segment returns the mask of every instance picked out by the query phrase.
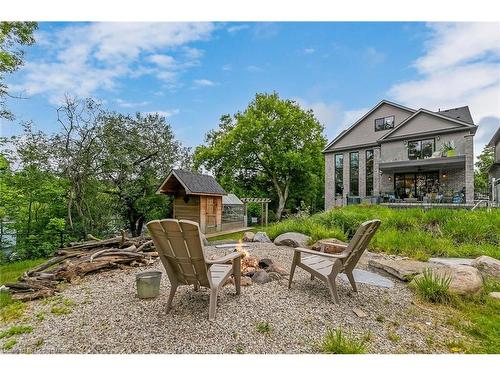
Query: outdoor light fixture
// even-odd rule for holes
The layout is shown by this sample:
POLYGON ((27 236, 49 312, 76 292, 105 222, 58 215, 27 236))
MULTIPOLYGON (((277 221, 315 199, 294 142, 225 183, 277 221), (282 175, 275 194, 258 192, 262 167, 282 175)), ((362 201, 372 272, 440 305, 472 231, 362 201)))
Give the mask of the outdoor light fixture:
POLYGON ((188 197, 190 196, 185 195, 183 199, 186 204, 188 203, 190 198, 188 197))
POLYGON ((392 181, 392 177, 390 176, 388 177, 389 181, 392 181))
POLYGON ((447 178, 447 172, 443 172, 442 175, 443 178, 447 178))

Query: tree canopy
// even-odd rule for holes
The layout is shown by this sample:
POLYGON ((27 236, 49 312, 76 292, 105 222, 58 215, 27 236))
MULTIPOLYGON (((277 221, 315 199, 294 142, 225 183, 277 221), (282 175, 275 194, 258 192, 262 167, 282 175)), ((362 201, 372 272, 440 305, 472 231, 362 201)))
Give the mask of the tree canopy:
POLYGON ((12 112, 7 107, 5 101, 6 97, 11 95, 8 92, 8 88, 5 82, 5 75, 13 72, 23 65, 24 52, 22 46, 29 46, 35 43, 34 32, 37 28, 37 22, 0 22, 0 119, 14 119, 12 112))
POLYGON ((268 94, 264 93, 256 96, 245 110, 234 115, 222 115, 219 128, 211 131, 206 136, 206 145, 198 146, 195 152, 195 167, 202 166, 212 171, 223 183, 237 185, 243 190, 253 189, 250 185, 242 186, 251 181, 272 188, 278 199, 276 215, 279 220, 288 199, 293 194, 309 194, 316 195, 321 192, 322 185, 323 167, 322 150, 326 143, 323 133, 323 127, 314 116, 311 110, 304 111, 295 101, 280 98, 277 93, 268 94))
POLYGON ((475 164, 476 168, 474 172, 474 184, 475 190, 485 193, 488 191, 488 185, 489 181, 488 176, 488 172, 489 168, 493 165, 494 161, 494 147, 485 146, 478 158, 477 162, 475 164))
POLYGON ((181 146, 165 118, 157 114, 141 114, 129 115, 106 111, 99 103, 92 99, 80 99, 67 97, 57 112, 60 127, 57 133, 49 135, 33 129, 32 124, 25 123, 23 135, 1 140, 0 157, 0 186, 2 193, 0 204, 0 247, 4 249, 12 246, 14 237, 17 254, 23 258, 46 256, 63 243, 75 240, 86 239, 89 234, 99 237, 111 235, 126 227, 133 236, 140 235, 146 220, 167 217, 171 208, 167 196, 156 194, 156 189, 174 165, 190 169, 191 163, 190 150, 181 146))

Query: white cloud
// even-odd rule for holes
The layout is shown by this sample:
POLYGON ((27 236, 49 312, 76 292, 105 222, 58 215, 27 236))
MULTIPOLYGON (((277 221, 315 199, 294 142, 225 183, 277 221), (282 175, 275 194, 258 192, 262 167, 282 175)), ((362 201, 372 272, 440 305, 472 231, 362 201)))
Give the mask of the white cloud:
POLYGON ((420 74, 419 78, 413 80, 401 82, 392 86, 389 91, 389 95, 396 101, 411 107, 420 107, 435 110, 468 105, 471 111, 474 121, 479 128, 475 138, 475 155, 479 154, 500 123, 500 23, 467 23, 445 24, 428 24, 431 34, 425 45, 425 53, 412 64, 420 74))
POLYGON ((149 104, 149 102, 147 101, 135 102, 131 102, 118 98, 114 100, 120 107, 127 108, 132 108, 141 107, 149 104))
POLYGON ((381 63, 384 62, 386 57, 385 54, 379 51, 373 47, 368 47, 364 52, 364 56, 363 56, 366 62, 371 65, 376 65, 381 63))
POLYGON ((226 64, 222 66, 222 70, 227 71, 231 71, 232 69, 232 64, 226 64))
POLYGON ((303 51, 303 53, 307 54, 311 54, 315 52, 317 50, 314 48, 304 48, 303 51))
POLYGON ((254 65, 250 65, 246 67, 246 69, 249 73, 250 72, 254 73, 261 72, 264 70, 261 67, 254 65))
POLYGON ((20 91, 28 95, 47 94, 52 102, 57 102, 66 93, 81 96, 89 96, 99 89, 112 90, 119 86, 119 79, 127 77, 136 77, 146 74, 154 74, 159 79, 172 83, 177 78, 179 71, 198 64, 203 51, 186 46, 189 43, 209 38, 215 27, 212 23, 91 23, 89 24, 78 24, 60 28, 53 32, 42 32, 45 51, 44 58, 28 61, 20 73, 20 83, 11 85, 13 90, 20 91), (165 50, 174 51, 180 50, 180 61, 176 61, 172 56, 164 54, 165 50))
POLYGON ((194 86, 197 87, 205 87, 212 86, 216 85, 216 83, 210 80, 206 79, 197 79, 193 81, 194 86))
POLYGON ((153 54, 148 57, 148 60, 163 68, 172 68, 176 66, 176 61, 172 56, 163 54, 153 54))
POLYGON ((167 110, 149 111, 145 113, 150 114, 157 114, 164 117, 168 118, 178 114, 180 113, 180 110, 178 109, 167 109, 167 110))
POLYGON ((243 25, 237 25, 228 27, 227 30, 230 33, 235 33, 242 30, 248 29, 250 26, 246 24, 241 24, 243 25))
POLYGON ((312 109, 315 116, 318 120, 325 128, 326 136, 329 142, 344 129, 350 126, 368 111, 369 109, 366 108, 353 110, 346 110, 339 102, 335 101, 329 103, 322 101, 310 102, 302 98, 295 98, 302 108, 307 109, 312 109))

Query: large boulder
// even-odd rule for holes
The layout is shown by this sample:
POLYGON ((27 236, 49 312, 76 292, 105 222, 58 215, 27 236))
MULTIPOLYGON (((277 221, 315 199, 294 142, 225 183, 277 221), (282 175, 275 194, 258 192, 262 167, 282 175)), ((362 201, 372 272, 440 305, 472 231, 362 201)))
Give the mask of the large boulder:
POLYGON ((500 300, 500 292, 491 292, 490 291, 489 296, 493 298, 498 299, 500 300))
POLYGON ((292 232, 288 232, 282 234, 275 238, 274 244, 278 246, 287 246, 295 248, 298 247, 306 247, 311 239, 312 238, 302 233, 292 232))
POLYGON ((254 238, 255 234, 252 232, 245 232, 242 240, 244 241, 242 242, 252 242, 254 238))
POLYGON ((498 279, 500 279, 500 261, 496 259, 489 256, 484 255, 477 258, 473 261, 471 265, 479 270, 483 276, 486 276, 498 279))
MULTIPOLYGON (((456 294, 463 295, 475 294, 481 290, 483 286, 483 279, 480 272, 475 267, 464 265, 454 265, 454 266, 439 268, 433 270, 433 274, 442 277, 450 277, 449 291, 456 294)), ((419 275, 414 278, 417 279, 423 277, 423 275, 419 275)))
POLYGON ((255 273, 252 277, 252 281, 256 283, 261 284, 267 283, 273 281, 265 270, 259 270, 255 272, 255 273))
POLYGON ((443 268, 443 266, 436 264, 406 259, 394 259, 382 257, 380 258, 373 258, 368 261, 369 266, 374 267, 372 268, 380 269, 396 277, 401 280, 406 281, 410 280, 417 275, 423 273, 425 269, 429 268, 434 269, 443 268))
POLYGON ((339 253, 345 250, 345 249, 344 245, 348 245, 346 243, 342 241, 335 238, 326 238, 328 239, 323 239, 316 242, 311 246, 311 249, 318 251, 322 251, 326 253, 339 253))
POLYGON ((272 243, 272 242, 269 238, 265 232, 256 232, 253 238, 253 242, 268 243, 272 243))

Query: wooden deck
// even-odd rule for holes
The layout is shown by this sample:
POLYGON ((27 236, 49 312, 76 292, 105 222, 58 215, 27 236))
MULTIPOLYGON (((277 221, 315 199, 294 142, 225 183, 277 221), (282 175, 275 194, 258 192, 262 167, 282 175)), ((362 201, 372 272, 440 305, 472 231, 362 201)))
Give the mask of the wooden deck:
POLYGON ((245 227, 243 228, 239 228, 227 230, 226 231, 214 232, 206 234, 205 233, 205 237, 208 239, 209 238, 216 237, 229 234, 241 232, 249 231, 253 228, 249 227, 245 227))

